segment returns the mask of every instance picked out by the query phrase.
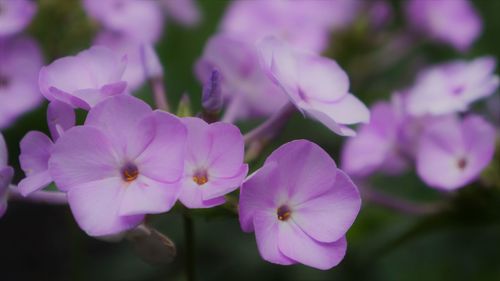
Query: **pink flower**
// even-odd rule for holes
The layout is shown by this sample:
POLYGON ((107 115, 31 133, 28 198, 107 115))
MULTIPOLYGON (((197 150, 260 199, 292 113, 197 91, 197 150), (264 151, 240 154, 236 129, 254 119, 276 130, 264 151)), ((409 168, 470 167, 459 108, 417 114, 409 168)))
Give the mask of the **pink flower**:
POLYGON ((429 125, 424 132, 420 140, 416 158, 417 173, 429 186, 440 189, 447 190, 454 190, 464 186, 478 178, 482 170, 489 164, 493 157, 495 148, 495 129, 479 116, 469 115, 464 120, 460 121, 458 117, 454 116, 443 118, 429 125))
POLYGON ((123 80, 123 76, 126 66, 126 57, 118 57, 116 53, 105 47, 93 47, 89 49, 81 52, 75 56, 70 56, 59 59, 41 69, 39 77, 39 85, 42 93, 49 101, 58 100, 78 108, 89 109, 108 97, 125 93, 127 84, 123 80))
POLYGON ((326 152, 313 143, 303 140, 296 140, 281 146, 268 157, 263 166, 246 180, 241 187, 239 211, 241 228, 246 232, 255 231, 258 248, 262 257, 269 262, 285 265, 300 263, 323 270, 329 269, 335 266, 343 259, 347 248, 345 235, 355 219, 359 211, 361 202, 357 188, 345 173, 337 168, 334 162, 326 152))
POLYGON ((406 2, 406 11, 409 19, 414 28, 425 33, 428 37, 451 45, 459 51, 467 51, 474 42, 480 35, 482 31, 482 21, 471 3, 467 0, 411 0, 406 2))
POLYGON ((287 40, 293 45, 310 51, 319 53, 327 47, 331 31, 339 29, 351 23, 357 12, 361 2, 346 0, 324 1, 296 0, 251 1, 239 0, 231 3, 222 21, 222 32, 227 33, 238 38, 244 38, 248 43, 253 44, 262 39, 268 36, 276 36, 287 40))
POLYGON ((300 111, 322 123, 337 134, 349 136, 355 135, 354 131, 346 126, 358 123, 367 123, 369 119, 369 112, 365 105, 353 95, 349 93, 349 80, 346 74, 335 61, 310 53, 294 50, 285 42, 269 36, 259 43, 259 47, 262 64, 269 77, 284 91, 300 111))
POLYGON ((0 37, 8 36, 13 35, 23 30, 31 21, 37 10, 36 2, 28 0, 0 0, 0 37))
POLYGON ((166 212, 173 206, 178 197, 181 188, 180 181, 183 174, 187 130, 178 118, 162 111, 152 111, 150 107, 140 100, 130 96, 117 96, 102 102, 90 110, 84 126, 76 126, 64 133, 55 144, 49 162, 49 171, 59 189, 67 193, 70 207, 76 220, 82 229, 92 236, 100 236, 113 234, 136 227, 143 219, 145 214, 166 212))
POLYGON ((183 187, 179 199, 186 206, 190 208, 204 208, 219 205, 225 202, 224 195, 236 189, 240 186, 248 172, 248 165, 243 163, 244 151, 244 142, 240 130, 235 126, 231 124, 219 122, 208 124, 199 118, 189 118, 181 119, 188 129, 187 148, 187 156, 185 161, 184 176, 182 182, 183 187))
POLYGON ((201 20, 201 16, 199 8, 195 0, 174 0, 176 1, 168 0, 163 0, 162 3, 166 9, 167 17, 171 17, 177 22, 183 25, 191 27, 199 24, 201 20))
POLYGON ((127 82, 128 90, 133 91, 139 89, 148 78, 163 76, 163 70, 157 54, 151 44, 144 44, 121 34, 107 31, 103 31, 97 35, 94 41, 95 45, 101 45, 111 49, 119 55, 123 57, 127 56, 127 66, 123 74, 122 79, 127 82))
POLYGON ((153 43, 159 39, 163 31, 163 26, 164 18, 159 1, 116 0, 84 0, 83 3, 85 9, 89 15, 100 23, 108 30, 120 33, 139 42, 144 42, 153 43))
POLYGON ((496 61, 491 57, 481 57, 470 62, 460 61, 456 61, 436 66, 421 72, 418 76, 414 86, 408 90, 408 99, 407 104, 409 113, 413 115, 418 115, 431 114, 435 115, 466 111, 471 103, 491 95, 497 90, 499 83, 499 78, 494 73, 496 65, 496 61))
POLYGON ((47 135, 37 131, 30 131, 24 136, 20 143, 21 153, 19 157, 20 165, 26 176, 26 177, 19 182, 18 187, 20 192, 24 197, 36 191, 44 188, 54 181, 53 180, 48 169, 48 162, 50 158, 54 143, 65 131, 71 128, 75 125, 75 114, 73 108, 66 104, 58 101, 54 101, 49 104, 47 111, 47 120, 52 137, 52 141, 47 135))
POLYGON ((259 63, 257 51, 253 45, 226 35, 216 35, 209 40, 205 47, 202 57, 197 61, 195 71, 200 82, 205 83, 210 77, 214 68, 219 71, 221 78, 221 87, 223 96, 233 104, 239 104, 236 119, 254 116, 267 116, 271 115, 281 108, 287 101, 286 95, 282 93, 278 86, 274 85, 268 78, 262 70, 259 63))
MULTIPOLYGON (((39 71, 43 64, 42 57, 39 47, 32 39, 25 37, 11 37, 7 38, 0 38, 0 129, 7 127, 13 123, 17 118, 26 112, 35 108, 42 102, 43 98, 38 88, 37 80, 39 71)), ((7 1, 11 3, 17 1, 7 1)))

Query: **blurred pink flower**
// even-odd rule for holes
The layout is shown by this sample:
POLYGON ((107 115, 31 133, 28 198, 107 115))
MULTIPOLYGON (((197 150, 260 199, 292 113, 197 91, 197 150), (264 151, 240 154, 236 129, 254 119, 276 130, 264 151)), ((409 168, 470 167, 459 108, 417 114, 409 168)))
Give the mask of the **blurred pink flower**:
POLYGON ((431 114, 435 115, 466 111, 471 103, 488 96, 492 94, 497 90, 499 83, 499 77, 494 73, 496 65, 495 59, 491 57, 482 57, 469 62, 463 61, 455 61, 436 66, 423 71, 419 74, 413 87, 408 90, 408 99, 407 104, 409 113, 416 116, 427 114, 431 114))
POLYGON ((194 26, 200 23, 201 19, 201 16, 199 8, 195 0, 163 0, 162 2, 166 10, 167 17, 172 17, 174 21, 186 26, 194 26))
POLYGON ((421 31, 431 38, 451 45, 459 51, 467 51, 481 34, 482 30, 482 20, 469 0, 410 0, 405 2, 407 15, 410 22, 415 29, 421 31))
POLYGON ((0 0, 0 37, 8 36, 13 35, 23 30, 31 21, 37 10, 37 5, 35 1, 25 0, 0 0))
POLYGON ((421 138, 416 156, 416 165, 418 175, 430 186, 438 189, 449 190, 454 190, 464 186, 478 178, 483 169, 489 164, 493 157, 495 148, 495 129, 479 116, 470 115, 461 120, 456 116, 449 116, 436 121, 428 125, 421 138))
POLYGON ((24 113, 36 107, 42 102, 43 98, 39 91, 37 83, 38 73, 43 64, 41 51, 35 41, 26 37, 10 37, 0 39, 0 129, 7 127, 17 118, 24 113))

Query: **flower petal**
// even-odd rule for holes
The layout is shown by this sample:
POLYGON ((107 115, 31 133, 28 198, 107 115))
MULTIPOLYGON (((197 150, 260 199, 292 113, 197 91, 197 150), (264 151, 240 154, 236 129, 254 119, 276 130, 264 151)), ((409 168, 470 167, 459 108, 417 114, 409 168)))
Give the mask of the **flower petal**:
POLYGON ((118 177, 107 178, 82 184, 71 189, 68 193, 68 201, 73 214, 80 227, 90 236, 101 236, 115 234, 132 228, 138 225, 143 219, 144 215, 130 216, 120 216, 119 211, 124 193, 125 189, 122 179, 118 177))
POLYGON ((292 219, 301 229, 315 240, 328 243, 337 241, 344 236, 353 223, 360 209, 361 203, 361 199, 358 191, 355 185, 343 171, 338 170, 336 179, 334 184, 328 192, 320 196, 293 208, 292 219))
POLYGON ((38 190, 40 190, 44 188, 50 184, 53 180, 48 170, 45 171, 31 174, 26 177, 19 182, 18 187, 20 192, 23 196, 27 196, 32 193, 38 190))
POLYGON ((34 173, 39 173, 47 171, 48 167, 48 163, 51 153, 53 146, 52 142, 47 135, 37 131, 29 131, 23 138, 20 143, 21 153, 19 157, 21 167, 27 176, 28 176, 34 173))
POLYGON ((59 189, 63 191, 67 191, 76 186, 110 177, 120 177, 120 164, 116 153, 112 144, 105 134, 100 130, 94 127, 86 126, 76 126, 69 130, 62 136, 59 139, 53 148, 51 157, 49 161, 49 171, 59 189))
POLYGON ((55 142, 59 138, 60 134, 65 131, 74 126, 75 126, 75 113, 72 107, 65 103, 55 100, 50 102, 47 110, 47 121, 52 138, 55 142))

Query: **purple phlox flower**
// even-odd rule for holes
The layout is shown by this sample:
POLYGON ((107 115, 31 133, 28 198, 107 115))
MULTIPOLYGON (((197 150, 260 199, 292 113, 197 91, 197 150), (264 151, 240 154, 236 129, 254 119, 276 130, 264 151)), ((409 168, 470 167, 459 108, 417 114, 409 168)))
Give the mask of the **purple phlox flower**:
POLYGON ((449 44, 459 51, 467 51, 477 38, 481 35, 482 29, 482 20, 474 8, 471 2, 467 0, 411 0, 406 2, 406 11, 409 21, 413 28, 424 33, 429 37, 438 41, 449 44))
POLYGON ((159 77, 163 77, 163 70, 158 57, 151 44, 141 43, 122 34, 108 31, 103 31, 98 34, 94 41, 95 44, 104 46, 116 52, 121 56, 127 56, 127 66, 123 74, 122 79, 127 82, 128 88, 132 91, 137 90, 148 78, 159 77))
POLYGON ((239 104, 238 110, 236 118, 239 119, 254 116, 268 116, 273 114, 287 102, 287 99, 278 86, 274 85, 265 75, 260 66, 256 49, 253 45, 226 35, 216 35, 209 40, 201 57, 196 64, 195 71, 199 81, 205 83, 209 80, 213 70, 218 69, 220 76, 220 85, 223 97, 234 104, 239 104))
POLYGON ((202 106, 205 111, 210 112, 217 112, 221 110, 223 106, 223 101, 221 87, 221 79, 219 71, 217 69, 213 69, 210 77, 208 81, 206 81, 203 87, 202 98, 202 106))
POLYGON ((166 212, 173 206, 178 197, 181 187, 180 183, 184 170, 185 148, 187 133, 186 127, 177 117, 162 111, 154 111, 143 101, 128 95, 122 95, 107 99, 91 109, 83 126, 75 126, 63 134, 55 144, 49 162, 49 171, 57 186, 62 192, 67 192, 69 204, 76 221, 85 232, 92 236, 101 236, 113 234, 133 228, 143 220, 145 214, 166 212))
POLYGON ((281 146, 268 157, 263 166, 248 178, 241 187, 239 211, 240 224, 244 232, 255 231, 258 249, 262 257, 269 262, 285 265, 300 263, 323 270, 329 269, 337 265, 344 257, 347 245, 345 237, 346 233, 354 221, 360 209, 361 201, 357 188, 345 173, 337 168, 335 163, 325 151, 315 144, 305 140, 296 140, 281 146))
POLYGON ((179 199, 187 208, 207 208, 225 203, 224 195, 233 191, 240 186, 247 174, 248 170, 248 165, 243 163, 244 153, 244 142, 240 130, 235 126, 231 124, 220 122, 209 124, 199 118, 194 118, 189 117, 181 119, 188 129, 187 152, 184 169, 184 176, 182 182, 183 187, 179 199))
POLYGON ((8 36, 13 35, 23 30, 31 21, 37 10, 37 6, 35 1, 25 0, 0 0, 0 37, 8 36))
POLYGON ((410 114, 417 115, 431 114, 435 115, 466 111, 473 102, 493 94, 497 89, 499 84, 499 80, 498 76, 494 74, 496 63, 495 59, 491 57, 482 57, 469 62, 461 61, 456 61, 436 66, 423 71, 419 74, 413 87, 408 90, 408 110, 410 114))
POLYGON ((260 58, 264 69, 268 75, 288 96, 300 111, 322 123, 334 132, 340 135, 351 136, 355 135, 355 131, 346 126, 358 123, 367 123, 369 119, 369 112, 366 106, 352 94, 349 91, 349 79, 344 70, 333 60, 310 53, 303 52, 293 49, 285 42, 273 37, 267 37, 259 43, 260 58))
POLYGON ((479 177, 482 170, 489 164, 493 157, 495 148, 495 129, 482 118, 472 114, 467 116, 462 120, 453 115, 446 118, 441 118, 428 126, 421 137, 416 157, 417 172, 424 182, 430 186, 435 188, 449 191, 457 189, 466 185, 479 177))
POLYGON ((11 182, 14 172, 13 168, 8 165, 8 156, 7 147, 4 138, 0 132, 0 218, 5 214, 7 207, 7 200, 9 185, 11 182))
POLYGON ((0 39, 0 129, 7 127, 17 118, 24 113, 34 108, 40 104, 43 99, 38 88, 37 80, 39 70, 43 64, 41 52, 36 42, 29 38, 25 37, 9 37, 0 39))
POLYGON ((85 9, 89 15, 101 24, 108 30, 121 33, 137 41, 153 43, 159 39, 163 31, 164 17, 159 1, 116 0, 84 0, 83 3, 85 9))
POLYGON ((371 122, 360 127, 356 136, 347 139, 342 151, 342 169, 351 176, 364 177, 378 171, 390 174, 399 174, 407 168, 409 160, 401 145, 400 132, 402 128, 400 117, 391 103, 387 102, 379 102, 371 107, 371 122))
POLYGON ((20 143, 20 147, 21 153, 19 157, 20 165, 26 176, 26 177, 19 182, 18 186, 20 193, 24 196, 28 196, 35 191, 43 189, 53 181, 48 169, 48 164, 54 144, 63 133, 75 125, 75 114, 73 108, 69 105, 55 100, 50 103, 47 110, 47 121, 52 139, 41 132, 35 131, 28 132, 23 138, 20 143))
POLYGON ((382 28, 392 20, 394 16, 393 14, 394 12, 389 2, 385 0, 376 0, 368 4, 368 14, 372 27, 376 29, 382 28))
POLYGON ((221 30, 239 38, 245 38, 246 41, 253 44, 267 36, 275 36, 284 38, 289 41, 292 45, 315 52, 320 52, 327 47, 331 31, 339 29, 351 23, 355 16, 361 3, 358 1, 341 0, 331 1, 320 1, 298 0, 290 1, 286 0, 266 1, 241 1, 233 1, 229 7, 222 21, 221 30))
POLYGON ((198 25, 200 22, 202 17, 198 6, 195 0, 163 0, 162 3, 166 9, 167 17, 172 17, 174 21, 175 21, 185 26, 189 26, 190 27, 198 25))
POLYGON ((73 106, 73 107, 88 110, 108 97, 125 93, 128 84, 123 80, 123 76, 126 66, 126 56, 120 57, 110 49, 100 46, 95 46, 87 50, 81 52, 75 56, 70 56, 58 59, 49 65, 42 68, 39 75, 39 86, 42 93, 49 101, 58 100, 73 106))

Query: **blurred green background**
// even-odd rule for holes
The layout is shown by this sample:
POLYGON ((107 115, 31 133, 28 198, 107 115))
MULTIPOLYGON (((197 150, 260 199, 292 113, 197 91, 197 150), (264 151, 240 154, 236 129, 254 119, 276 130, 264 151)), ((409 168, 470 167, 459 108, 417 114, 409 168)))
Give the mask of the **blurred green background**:
MULTIPOLYGON (((265 262, 259 256, 253 234, 245 234, 240 229, 237 217, 225 210, 193 213, 196 236, 196 276, 198 280, 439 280, 500 280, 500 188, 494 184, 489 187, 476 183, 454 194, 441 194, 425 186, 412 171, 405 176, 394 178, 379 176, 373 178, 372 183, 382 190, 408 200, 419 202, 448 202, 449 208, 440 214, 429 216, 419 216, 403 214, 364 202, 362 211, 348 235, 349 246, 346 258, 338 267, 328 271, 320 271, 300 265, 283 267, 265 262)), ((0 280, 185 280, 185 245, 181 212, 177 210, 151 218, 150 223, 171 238, 177 244, 178 256, 173 263, 163 266, 151 266, 136 256, 128 242, 108 243, 88 237, 78 228, 67 207, 38 205, 12 201, 5 217, 0 220, 0 280)), ((448 47, 422 42, 410 47, 400 60, 388 68, 378 69, 368 58, 391 39, 375 38, 365 18, 360 17, 352 27, 340 34, 332 35, 332 46, 326 54, 338 60, 351 76, 353 92, 369 105, 379 99, 387 99, 392 91, 409 84, 420 66, 456 58, 470 58, 488 54, 499 58, 500 0, 473 1, 484 21, 484 33, 468 54, 460 54, 448 47)), ((204 18, 199 27, 187 28, 168 22, 162 39, 156 46, 165 70, 165 80, 169 101, 176 107, 182 93, 189 93, 195 113, 200 107, 201 86, 193 76, 193 64, 201 54, 206 40, 217 31, 218 23, 229 1, 198 1, 204 18)), ((97 26, 88 19, 77 0, 40 0, 38 14, 27 33, 36 38, 42 46, 47 63, 89 47, 97 26)), ((296 114, 286 127, 284 133, 264 151, 263 156, 252 163, 252 169, 257 168, 265 157, 276 147, 291 139, 304 138, 314 141, 327 150, 338 163, 342 139, 320 125, 296 114)), ((3 132, 8 142, 11 164, 16 167, 16 182, 23 176, 17 161, 19 140, 30 130, 46 131, 45 105, 19 119, 16 124, 3 132)), ((391 1, 397 13, 385 32, 390 35, 404 32, 404 20, 398 10, 403 1, 391 1)), ((144 86, 137 95, 151 102, 148 86, 144 86)), ((497 157, 489 175, 498 177, 500 171, 497 157)), ((239 125, 244 131, 258 123, 257 119, 239 125)))

